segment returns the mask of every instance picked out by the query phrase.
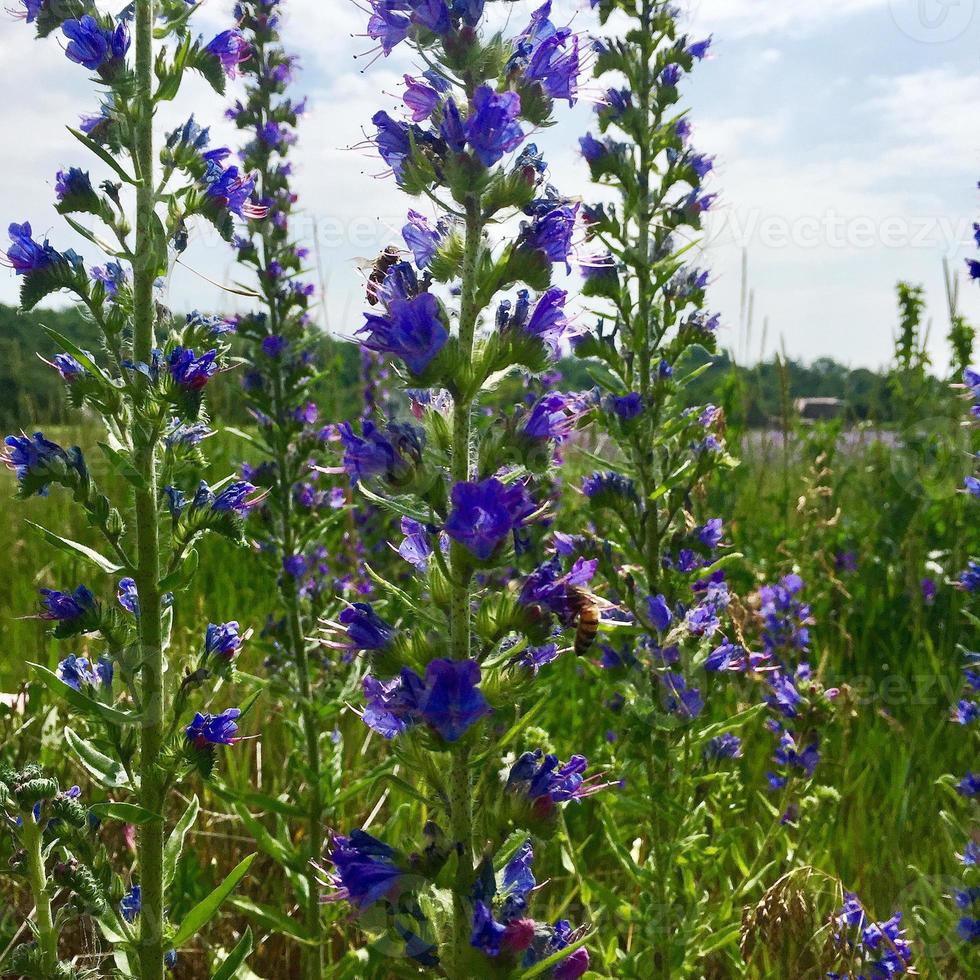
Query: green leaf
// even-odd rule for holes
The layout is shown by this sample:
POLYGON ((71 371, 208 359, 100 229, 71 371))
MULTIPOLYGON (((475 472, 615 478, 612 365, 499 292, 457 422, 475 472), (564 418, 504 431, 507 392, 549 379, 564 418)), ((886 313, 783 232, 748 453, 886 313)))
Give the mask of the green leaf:
POLYGON ((225 900, 245 875, 256 857, 254 853, 242 860, 223 881, 203 900, 188 912, 178 929, 172 941, 173 947, 179 947, 192 938, 215 914, 225 900))
POLYGON ((234 808, 240 819, 254 839, 259 848, 281 865, 292 865, 297 857, 289 846, 275 837, 248 809, 243 803, 235 803, 234 808))
POLYGON ((132 177, 124 170, 115 157, 111 155, 107 149, 80 131, 71 127, 67 127, 70 133, 92 152, 101 159, 125 182, 135 186, 141 182, 132 177))
POLYGON ((172 830, 164 846, 163 869, 163 875, 164 889, 168 888, 175 877, 176 867, 182 852, 187 834, 197 818, 200 807, 198 796, 193 795, 186 809, 172 830))
POLYGON ((126 455, 114 449, 105 443, 99 441, 98 446, 115 472, 137 489, 145 490, 147 485, 143 477, 126 455))
POLYGON ((90 354, 82 349, 67 337, 52 328, 44 326, 43 330, 49 337, 62 347, 64 351, 70 354, 92 375, 99 378, 107 385, 112 385, 112 380, 95 361, 90 354))
POLYGON ((210 980, 231 980, 237 974, 238 970, 253 949, 253 939, 250 927, 246 927, 242 937, 212 976, 210 980))
POLYGON ((93 549, 78 542, 60 536, 38 524, 27 520, 27 525, 33 529, 50 544, 62 551, 75 556, 80 556, 107 574, 115 575, 122 570, 123 566, 117 564, 93 549))
POLYGON ((279 909, 269 905, 256 902, 243 896, 234 896, 228 900, 230 905, 252 918, 265 928, 275 933, 288 936, 295 941, 306 944, 312 944, 316 942, 315 937, 311 937, 302 924, 288 916, 279 909))
POLYGON ((161 819, 160 815, 154 813, 138 805, 130 803, 109 801, 109 802, 91 804, 89 810, 101 819, 114 819, 129 824, 140 825, 156 821, 161 819))
POLYGON ((123 767, 118 761, 110 759, 85 740, 80 737, 71 728, 65 727, 64 732, 66 740, 86 770, 104 786, 108 788, 133 788, 123 767))
POLYGON ((27 662, 27 666, 32 668, 38 673, 38 679, 53 692, 79 711, 96 718, 118 725, 131 725, 139 723, 140 716, 115 709, 92 698, 66 684, 53 672, 46 667, 32 662, 27 662))

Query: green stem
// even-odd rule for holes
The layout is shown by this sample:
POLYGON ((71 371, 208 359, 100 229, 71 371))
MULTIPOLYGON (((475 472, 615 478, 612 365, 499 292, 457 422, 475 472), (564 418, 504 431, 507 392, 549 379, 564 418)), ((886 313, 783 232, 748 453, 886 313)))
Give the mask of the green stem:
MULTIPOLYGON (((308 652, 304 636, 300 598, 293 576, 283 574, 282 593, 287 615, 288 642, 295 666, 300 698, 300 711, 306 747, 306 760, 310 776, 310 782, 307 815, 308 859, 306 868, 309 890, 304 910, 304 922, 309 936, 317 941, 303 948, 304 975, 310 980, 321 980, 323 967, 323 948, 320 939, 320 914, 319 891, 315 870, 310 862, 321 859, 323 844, 323 825, 322 773, 318 724, 313 706, 311 677, 308 652)), ((276 458, 283 556, 295 554, 299 545, 295 534, 288 445, 281 429, 277 433, 276 458)), ((285 418, 286 409, 281 372, 277 371, 275 376, 277 411, 277 418, 285 418)))
MULTIPOLYGON (((141 980, 162 980, 164 973, 163 925, 164 921, 163 871, 165 774, 161 766, 166 708, 162 623, 160 612, 160 564, 157 437, 156 428, 140 418, 138 406, 132 424, 134 459, 144 485, 135 492, 136 536, 136 581, 141 613, 137 627, 143 710, 140 753, 140 805, 162 818, 142 824, 138 832, 138 861, 142 899, 140 919, 139 956, 141 980)), ((158 262, 153 231, 155 216, 153 125, 153 50, 154 0, 137 0, 135 31, 136 64, 135 161, 141 180, 137 188, 134 275, 134 360, 149 363, 155 342, 153 288, 158 262)))
POLYGON ((36 909, 35 921, 41 958, 41 965, 45 976, 55 976, 58 962, 58 938, 54 926, 42 851, 43 843, 41 829, 34 819, 32 814, 28 813, 24 815, 21 837, 27 852, 30 886, 36 909))
MULTIPOLYGON (((466 898, 473 874, 473 841, 472 790, 468 744, 457 743, 452 749, 448 799, 451 838, 458 857, 454 895, 453 932, 446 967, 447 975, 452 978, 464 976, 463 969, 470 933, 470 912, 466 898)), ((477 314, 476 301, 476 273, 482 230, 480 197, 471 194, 466 200, 466 232, 462 273, 462 288, 458 338, 465 380, 469 386, 477 314)), ((470 611, 472 566, 465 548, 453 540, 450 550, 452 582, 450 612, 451 649, 453 658, 459 660, 470 658, 471 636, 470 611)), ((472 397, 462 391, 454 398, 453 429, 452 480, 454 484, 471 479, 471 460, 470 455, 472 397)))

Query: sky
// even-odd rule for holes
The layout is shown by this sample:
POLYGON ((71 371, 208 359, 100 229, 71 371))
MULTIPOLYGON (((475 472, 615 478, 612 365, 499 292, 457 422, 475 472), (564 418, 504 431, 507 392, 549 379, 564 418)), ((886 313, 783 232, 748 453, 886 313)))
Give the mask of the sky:
MULTIPOLYGON (((721 314, 720 344, 745 363, 780 350, 807 362, 826 355, 853 366, 881 367, 890 357, 896 319, 895 283, 901 279, 926 287, 930 356, 938 370, 947 364, 948 305, 943 262, 959 278, 958 308, 980 327, 980 285, 966 281, 964 258, 975 253, 971 224, 980 218, 980 130, 975 123, 980 94, 980 0, 680 0, 691 37, 713 36, 712 52, 682 88, 697 148, 717 157, 709 188, 720 196, 702 234, 700 264, 712 271, 707 304, 721 314)), ((363 33, 366 16, 351 0, 284 0, 284 40, 302 62, 294 93, 311 99, 293 156, 302 210, 292 230, 314 247, 325 300, 315 314, 326 329, 349 336, 362 323, 363 291, 360 267, 398 236, 407 206, 427 209, 400 193, 364 140, 371 115, 381 107, 396 115, 402 74, 419 70, 406 49, 376 60, 363 33)), ((61 166, 90 163, 64 128, 97 105, 86 71, 65 59, 59 37, 35 42, 30 29, 0 12, 0 54, 8 83, 0 114, 5 140, 0 188, 0 220, 27 221, 58 248, 74 247, 93 265, 103 260, 52 211, 54 175, 61 166)), ((167 284, 167 300, 175 310, 241 310, 247 301, 220 288, 237 280, 233 254, 213 233, 201 227, 167 284)), ((558 107, 559 126, 532 135, 547 156, 553 183, 566 195, 595 198, 577 139, 592 124, 592 85, 574 109, 558 107)), ((221 117, 225 104, 198 79, 189 79, 159 121, 171 129, 193 108, 200 122, 212 124, 213 143, 238 147, 241 135, 221 117)), ((598 26, 585 0, 553 0, 553 19, 589 33, 598 26)), ((204 0, 195 24, 207 36, 230 25, 232 0, 204 0)), ((488 5, 493 20, 520 31, 535 3, 520 1, 488 5)), ((17 285, 12 272, 0 269, 0 301, 15 302, 17 285)), ((567 282, 559 273, 558 284, 575 290, 575 271, 567 282)), ((94 162, 92 178, 106 176, 94 162)))

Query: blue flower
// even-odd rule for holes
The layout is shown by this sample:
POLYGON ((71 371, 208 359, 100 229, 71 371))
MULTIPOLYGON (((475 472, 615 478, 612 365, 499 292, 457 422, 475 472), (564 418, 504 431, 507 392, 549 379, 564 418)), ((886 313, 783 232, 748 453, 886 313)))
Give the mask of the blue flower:
POLYGON ((168 357, 168 367, 172 378, 181 387, 189 391, 199 391, 203 389, 211 378, 219 371, 216 361, 218 354, 217 350, 213 348, 198 358, 193 350, 178 345, 168 357))
POLYGON ((700 41, 687 44, 685 49, 687 54, 698 60, 703 60, 707 53, 712 43, 712 37, 710 36, 700 41))
POLYGON ((958 793, 965 798, 975 798, 980 792, 980 773, 974 774, 969 770, 955 787, 958 793))
POLYGON ((452 538, 481 560, 486 560, 499 548, 511 532, 521 528, 529 516, 537 509, 521 482, 506 486, 494 477, 478 482, 456 482, 451 492, 452 508, 446 523, 446 531, 452 538))
POLYGON ((663 687, 663 702, 665 710, 686 719, 692 719, 698 717, 703 709, 704 703, 697 688, 689 687, 683 676, 678 673, 669 671, 657 676, 663 687))
POLYGON ((229 78, 235 78, 240 74, 238 66, 249 58, 252 49, 238 29, 231 29, 220 33, 208 43, 205 49, 220 61, 223 70, 229 78))
POLYGON ((56 671, 57 675, 63 682, 77 691, 81 690, 83 685, 95 687, 96 681, 96 675, 93 671, 88 659, 70 655, 60 662, 56 671))
POLYGON ((336 870, 327 876, 326 883, 335 889, 327 896, 330 900, 346 900, 359 909, 363 909, 392 893, 403 873, 394 862, 398 855, 392 848, 362 830, 354 830, 349 837, 337 835, 332 838, 329 857, 336 870))
POLYGON ((575 397, 561 392, 548 392, 537 400, 531 408, 521 429, 522 433, 533 440, 553 440, 561 443, 570 435, 582 413, 577 407, 575 397))
POLYGON ((524 140, 524 134, 516 120, 520 114, 521 106, 520 96, 512 91, 497 93, 489 85, 482 85, 473 93, 472 108, 465 122, 465 138, 485 167, 493 166, 504 154, 516 148, 524 140))
POLYGON ((958 580, 959 587, 971 593, 976 592, 980 589, 980 562, 970 559, 967 564, 967 568, 960 573, 958 580))
POLYGON ((254 204, 250 199, 255 187, 255 176, 251 174, 241 174, 235 165, 224 168, 216 159, 208 159, 203 181, 205 192, 219 207, 226 208, 230 213, 246 219, 259 220, 268 214, 268 206, 254 204))
POLYGON ((236 481, 228 486, 209 502, 210 510, 217 512, 232 512, 244 518, 252 508, 259 503, 261 498, 248 499, 249 494, 253 493, 257 488, 252 484, 245 481, 236 481))
POLYGON ((412 121, 421 122, 430 116, 440 101, 440 91, 431 84, 406 74, 404 78, 406 90, 403 96, 403 102, 412 112, 412 121))
POLYGON ((558 287, 550 287, 539 298, 529 316, 520 317, 522 298, 525 311, 527 307, 527 291, 521 291, 513 317, 509 320, 509 325, 520 329, 527 334, 540 339, 553 357, 558 355, 561 341, 567 338, 571 339, 576 335, 576 331, 566 316, 564 308, 568 293, 558 287))
POLYGON ((72 355, 65 353, 55 354, 51 363, 64 381, 70 383, 76 380, 85 374, 85 369, 72 355))
POLYGON ((128 27, 125 21, 120 21, 114 29, 101 26, 93 16, 87 14, 78 19, 65 20, 60 27, 69 42, 65 49, 65 54, 70 60, 96 72, 110 63, 123 59, 130 46, 130 37, 128 27))
POLYGON ((505 784, 509 790, 519 793, 538 803, 537 809, 547 811, 554 804, 580 800, 605 788, 609 784, 600 784, 601 774, 596 774, 586 779, 584 775, 588 767, 588 761, 583 755, 572 755, 567 763, 561 763, 558 756, 538 750, 523 753, 511 768, 505 784))
POLYGON ((407 37, 411 26, 411 21, 408 15, 397 5, 389 0, 371 0, 371 6, 372 14, 368 21, 367 36, 372 39, 380 41, 383 54, 387 57, 396 46, 407 37))
POLYGON ((18 276, 43 269, 60 259, 60 254, 45 240, 42 245, 32 240, 32 231, 30 223, 26 222, 22 224, 13 223, 9 225, 8 232, 12 244, 6 253, 6 260, 18 276))
POLYGON ((62 622, 69 622, 81 619, 95 609, 95 596, 84 585, 80 585, 72 592, 64 592, 57 590, 41 589, 43 611, 39 614, 41 619, 62 622))
POLYGON ((525 79, 539 82, 545 93, 552 99, 566 99, 570 106, 574 105, 579 74, 581 69, 579 54, 579 38, 567 29, 563 29, 542 40, 534 49, 524 70, 525 79))
POLYGON ((128 282, 128 275, 125 269, 116 261, 110 261, 103 267, 92 267, 90 271, 93 281, 102 283, 109 298, 115 297, 118 293, 119 288, 128 282))
POLYGON ((390 353, 402 359, 413 374, 422 374, 446 343, 449 335, 442 318, 438 301, 434 295, 425 292, 412 299, 395 299, 388 305, 388 317, 365 313, 365 323, 358 332, 365 347, 379 353, 390 353))
POLYGON ((21 13, 14 13, 18 18, 23 17, 28 24, 36 21, 44 6, 46 0, 16 0, 26 9, 21 13))
POLYGON ((742 744, 740 738, 730 733, 726 733, 710 739, 703 750, 703 757, 707 760, 718 760, 728 758, 738 758, 742 756, 742 744))
POLYGON ((388 648, 398 631, 376 614, 370 604, 362 602, 356 602, 341 611, 338 618, 347 640, 344 645, 346 649, 366 651, 380 651, 388 648))
POLYGON ((580 207, 578 203, 572 204, 556 203, 545 210, 530 224, 526 226, 521 233, 519 244, 529 250, 542 252, 551 263, 564 263, 568 272, 571 268, 569 258, 572 252, 572 240, 580 207))
POLYGON ((89 174, 76 167, 70 167, 67 171, 61 170, 56 174, 55 192, 59 201, 64 201, 66 197, 77 197, 85 195, 93 195, 94 191, 89 174))
POLYGON ((137 588, 135 580, 129 576, 120 580, 118 587, 117 598, 121 606, 136 617, 139 613, 139 601, 137 588))
POLYGON ((631 420, 637 417, 643 410, 643 402, 642 395, 637 392, 631 392, 622 397, 616 396, 610 396, 610 405, 615 414, 625 421, 631 420))
POLYGON ((667 87, 676 87, 678 84, 682 75, 682 68, 676 63, 670 63, 661 72, 658 79, 661 84, 667 87))
POLYGON ((572 625, 578 613, 578 606, 574 597, 575 590, 588 584, 592 579, 598 566, 598 560, 576 559, 568 573, 563 574, 559 557, 553 557, 540 565, 527 577, 519 593, 518 602, 524 606, 539 605, 556 615, 564 625, 572 625))
POLYGON ((185 729, 185 736, 188 742, 198 748, 203 748, 210 744, 219 744, 230 745, 234 744, 239 740, 236 736, 238 729, 236 721, 242 712, 236 708, 229 708, 216 715, 196 713, 192 721, 185 729))
POLYGON ((231 660, 242 645, 244 638, 239 631, 239 624, 236 620, 218 625, 209 623, 206 630, 204 650, 206 655, 210 656, 214 655, 226 660, 231 660))
POLYGON ((429 559, 432 553, 431 532, 426 526, 408 517, 401 517, 401 531, 405 536, 398 548, 398 552, 404 560, 423 573, 427 572, 429 559))
POLYGON ((119 903, 119 910, 124 920, 128 923, 132 924, 140 913, 141 909, 141 889, 139 885, 133 885, 119 903))
POLYGON ((435 659, 427 665, 424 682, 413 670, 404 667, 399 676, 386 683, 369 676, 364 679, 366 706, 362 718, 368 726, 386 738, 392 738, 420 721, 426 723, 448 742, 457 741, 472 725, 492 711, 478 685, 481 675, 479 664, 474 660, 435 659))
POLYGON ((616 471, 594 472, 583 478, 582 489, 583 494, 601 506, 609 506, 614 508, 622 502, 638 502, 638 496, 634 482, 616 471))
POLYGON ((433 229, 424 216, 413 210, 409 210, 407 216, 408 221, 402 228, 403 239, 413 255, 415 262, 419 269, 425 269, 433 257, 443 237, 442 228, 433 229))
POLYGON ((662 633, 669 627, 672 619, 672 613, 664 595, 659 594, 656 596, 649 596, 647 599, 647 613, 650 620, 656 630, 662 633))
POLYGON ((720 544, 723 534, 723 522, 721 518, 711 518, 704 525, 697 530, 697 536, 701 543, 711 550, 715 550, 720 544))
MULTIPOLYGON (((9 468, 14 470, 18 480, 23 487, 26 481, 58 476, 70 466, 81 472, 84 466, 79 455, 71 456, 58 444, 46 439, 41 432, 36 432, 33 437, 9 435, 5 439, 5 450, 0 458, 9 468)), ((43 496, 47 490, 47 484, 43 484, 33 491, 43 496)))
POLYGON ((390 423, 388 437, 380 432, 371 420, 365 420, 362 427, 363 437, 356 436, 350 424, 346 422, 339 424, 338 429, 344 448, 343 466, 353 483, 378 476, 383 476, 394 482, 400 482, 421 460, 424 435, 423 431, 408 423, 390 423))

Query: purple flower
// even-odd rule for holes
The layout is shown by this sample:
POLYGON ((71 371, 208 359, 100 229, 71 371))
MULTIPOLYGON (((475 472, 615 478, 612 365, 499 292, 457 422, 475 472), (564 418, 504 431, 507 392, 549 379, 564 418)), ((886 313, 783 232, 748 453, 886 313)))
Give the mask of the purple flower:
POLYGON ((494 477, 480 482, 462 482, 455 484, 451 492, 452 509, 446 524, 447 534, 481 560, 486 560, 497 550, 511 532, 523 526, 527 518, 537 509, 521 482, 506 486, 494 477))
POLYGON ((417 123, 426 119, 430 116, 440 101, 440 92, 432 85, 407 74, 403 76, 406 88, 403 98, 404 103, 412 112, 412 120, 417 123))
POLYGON ((302 554, 287 555, 283 560, 283 568, 286 573, 295 579, 301 577, 309 570, 309 560, 302 554))
POLYGON ((63 682, 77 691, 81 691, 83 685, 95 687, 96 677, 91 668, 89 661, 85 658, 80 658, 71 654, 58 664, 57 675, 63 682))
POLYGON ((965 798, 973 798, 980 794, 980 773, 974 774, 969 770, 955 787, 958 793, 965 798))
POLYGON ((542 749, 532 751, 523 753, 511 768, 506 783, 508 789, 526 796, 536 803, 536 810, 548 812, 553 805, 574 800, 579 801, 607 787, 609 783, 601 783, 601 773, 587 778, 583 775, 588 767, 588 760, 582 755, 572 755, 567 763, 562 763, 555 754, 543 754, 542 749))
POLYGON ((6 253, 7 262, 18 276, 43 269, 59 259, 61 255, 45 240, 42 245, 32 240, 32 231, 30 223, 26 222, 19 225, 15 223, 9 224, 8 233, 12 244, 6 253))
POLYGON ((709 740, 703 751, 703 757, 707 760, 718 760, 728 758, 740 758, 742 754, 742 744, 740 738, 730 733, 725 733, 709 740))
POLYGON ((426 526, 407 517, 401 517, 401 531, 405 536, 398 548, 398 552, 404 560, 423 573, 427 572, 429 560, 432 553, 431 532, 426 526))
POLYGON ((710 36, 700 41, 691 43, 686 46, 686 53, 697 60, 703 60, 707 53, 712 43, 712 37, 710 36))
POLYGON ((80 620, 95 609, 95 597, 84 585, 80 585, 72 592, 63 592, 58 590, 40 589, 42 609, 40 619, 62 622, 69 622, 80 620))
POLYGON ((196 713, 192 721, 185 729, 185 736, 188 742, 200 749, 210 744, 234 745, 239 739, 236 735, 238 728, 236 721, 242 712, 236 708, 229 708, 216 715, 196 713))
POLYGON ((248 500, 248 495, 258 489, 253 485, 245 481, 238 481, 231 484, 217 495, 210 504, 211 511, 220 512, 233 512, 242 517, 246 516, 250 509, 258 503, 258 499, 248 500))
POLYGON ((647 599, 647 614, 655 629, 659 632, 664 632, 670 625, 672 618, 672 613, 664 595, 660 594, 656 596, 649 596, 647 599))
POLYGON ((229 662, 241 647, 245 638, 239 633, 239 624, 236 620, 218 625, 209 623, 206 630, 205 641, 205 654, 209 656, 216 656, 229 662))
POLYGON ((248 59, 251 53, 251 48, 240 31, 236 29, 231 29, 220 33, 207 44, 205 50, 218 59, 225 73, 232 80, 240 75, 239 65, 248 59))
POLYGON ((669 671, 657 676, 663 687, 663 702, 665 710, 685 719, 697 718, 703 709, 704 703, 697 688, 690 688, 681 674, 669 671))
POLYGON ((973 560, 969 560, 967 564, 967 568, 961 572, 958 578, 958 584, 960 588, 972 593, 980 590, 980 562, 973 560))
POLYGON ((89 174, 76 167, 70 167, 67 171, 61 170, 56 174, 55 192, 59 202, 64 201, 66 197, 77 197, 94 194, 89 174))
POLYGON ((128 28, 124 21, 120 21, 114 29, 101 26, 93 16, 87 14, 78 19, 65 20, 60 28, 69 42, 65 49, 66 56, 72 61, 96 72, 108 63, 120 60, 124 57, 130 46, 130 38, 128 28))
POLYGON ((345 422, 337 426, 344 449, 343 466, 353 483, 378 476, 397 482, 403 479, 421 461, 424 438, 423 431, 408 423, 390 423, 387 436, 381 433, 371 420, 365 420, 362 425, 363 437, 357 437, 349 423, 345 422))
POLYGON ((364 681, 366 704, 363 719, 368 726, 386 738, 391 738, 419 722, 425 722, 448 742, 457 741, 471 726, 492 711, 478 685, 481 675, 479 664, 474 660, 435 659, 427 665, 424 682, 413 670, 404 667, 399 676, 386 683, 369 676, 364 681))
POLYGON ((504 154, 516 148, 524 140, 524 134, 516 121, 521 109, 520 95, 512 91, 497 93, 489 85, 482 85, 474 92, 472 109, 465 122, 465 138, 485 167, 489 167, 498 162, 504 154))
POLYGON ((575 397, 559 392, 550 392, 540 397, 531 408, 523 425, 521 431, 532 440, 553 440, 561 443, 572 431, 581 413, 575 411, 575 397))
POLYGON ((973 476, 966 476, 964 479, 964 486, 966 491, 971 495, 975 497, 980 497, 980 480, 973 476))
POLYGON ((419 269, 425 269, 433 257, 442 239, 440 230, 432 228, 424 216, 413 210, 409 210, 407 217, 408 221, 402 228, 403 239, 413 255, 415 262, 419 269))
POLYGON ((935 581, 930 577, 925 577, 921 580, 920 587, 923 600, 926 605, 933 605, 937 592, 937 586, 935 581))
POLYGON ((967 725, 980 718, 980 703, 965 699, 961 699, 954 708, 952 712, 952 720, 961 725, 967 725))
POLYGON ((342 645, 345 649, 365 651, 380 651, 389 648, 398 631, 375 613, 371 605, 363 602, 356 602, 341 611, 339 615, 339 626, 346 638, 346 642, 342 645))
POLYGON ((543 40, 534 48, 524 72, 526 79, 539 82, 545 93, 552 99, 566 99, 570 106, 574 105, 579 75, 581 68, 579 54, 579 38, 567 29, 557 31, 543 40))
POLYGON ((215 348, 198 357, 191 349, 177 346, 168 357, 168 365, 171 376, 175 383, 186 390, 194 392, 201 391, 218 370, 216 361, 218 353, 215 348))
POLYGON ((622 501, 637 502, 638 496, 634 482, 616 471, 594 472, 583 478, 582 489, 583 494, 598 504, 604 506, 617 507, 622 501))
POLYGON ((659 83, 667 87, 676 87, 678 84, 682 75, 682 70, 679 64, 673 63, 669 63, 662 71, 659 76, 659 83))
POLYGON ((388 305, 388 317, 365 313, 365 323, 358 332, 365 347, 379 353, 389 353, 401 358, 412 373, 418 375, 422 374, 446 343, 449 335, 443 322, 438 301, 434 295, 425 292, 412 299, 395 299, 388 305))
POLYGON ((255 187, 255 176, 251 174, 241 174, 235 165, 224 168, 216 159, 209 159, 203 179, 206 194, 220 207, 225 208, 231 213, 245 219, 259 220, 268 214, 268 206, 254 204, 250 199, 255 187))
POLYGON ((8 435, 5 439, 5 449, 0 459, 9 468, 15 471, 16 476, 23 489, 30 480, 33 492, 43 495, 47 493, 47 484, 43 483, 34 490, 33 485, 35 478, 54 478, 72 467, 79 471, 84 467, 79 454, 71 456, 58 444, 46 439, 41 432, 35 432, 33 437, 8 435))
POLYGON ((520 325, 527 334, 540 338, 552 356, 557 356, 560 342, 565 338, 571 338, 577 334, 565 314, 564 308, 568 293, 558 287, 550 287, 541 295, 526 321, 520 325))
POLYGON ((572 251, 572 240, 580 205, 576 204, 556 204, 537 217, 531 224, 526 226, 521 234, 521 244, 531 250, 542 252, 551 263, 565 263, 567 271, 570 271, 569 257, 572 251))
POLYGON ((363 909, 391 893, 397 884, 403 872, 393 863, 397 853, 385 844, 364 831, 354 830, 349 837, 337 836, 332 837, 329 857, 336 870, 327 876, 326 882, 334 889, 327 897, 331 901, 346 900, 359 909, 363 909))
POLYGON ((372 13, 367 26, 367 36, 372 39, 380 41, 383 54, 387 57, 396 46, 407 37, 411 26, 411 21, 408 15, 402 11, 403 6, 387 0, 371 0, 371 7, 372 13))
POLYGON ((26 23, 33 23, 37 19, 43 8, 46 0, 18 0, 22 5, 25 8, 23 12, 12 12, 16 17, 25 19, 26 23))
POLYGON ((135 616, 139 616, 139 600, 137 588, 135 580, 129 576, 120 580, 118 585, 117 598, 121 606, 127 611, 135 616))
POLYGON ((615 414, 625 421, 631 420, 637 417, 643 411, 643 402, 642 395, 637 392, 631 392, 622 397, 616 396, 610 396, 610 405, 615 414))
POLYGON ((574 597, 575 590, 589 584, 595 574, 598 564, 598 559, 589 560, 577 558, 568 573, 562 574, 562 566, 558 557, 553 557, 536 568, 526 579, 517 601, 524 606, 539 605, 556 615, 563 624, 567 626, 573 623, 578 613, 578 607, 574 597))
POLYGON ((707 521, 706 524, 697 530, 697 537, 704 546, 713 551, 720 545, 723 534, 723 522, 721 518, 712 518, 707 521))
POLYGON ((140 913, 141 909, 141 889, 139 885, 133 885, 129 891, 122 898, 119 903, 119 911, 124 920, 128 923, 132 924, 140 913))

